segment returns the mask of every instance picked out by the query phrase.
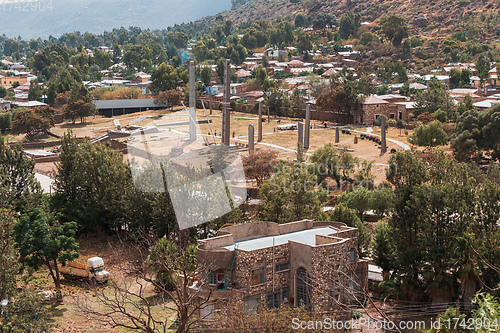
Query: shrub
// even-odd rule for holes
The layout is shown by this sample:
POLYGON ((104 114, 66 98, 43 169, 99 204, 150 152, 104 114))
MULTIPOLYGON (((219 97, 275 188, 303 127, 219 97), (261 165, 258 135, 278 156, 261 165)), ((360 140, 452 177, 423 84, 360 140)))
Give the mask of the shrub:
POLYGON ((5 112, 7 113, 0 113, 0 132, 3 134, 5 134, 6 130, 11 127, 11 113, 5 112))

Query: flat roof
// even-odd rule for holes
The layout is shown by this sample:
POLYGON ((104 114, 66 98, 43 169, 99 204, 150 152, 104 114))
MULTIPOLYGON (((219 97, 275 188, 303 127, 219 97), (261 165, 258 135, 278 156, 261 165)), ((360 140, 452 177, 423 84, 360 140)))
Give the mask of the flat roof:
POLYGON ((321 228, 317 228, 298 231, 281 235, 261 237, 242 241, 236 241, 234 245, 220 247, 233 251, 236 244, 238 244, 238 249, 249 251, 271 247, 273 246, 273 238, 275 246, 285 244, 290 241, 294 241, 311 245, 316 245, 316 235, 328 235, 338 233, 338 229, 331 227, 325 227, 321 228))
POLYGON ((155 104, 153 99, 121 99, 119 100, 94 100, 94 103, 97 109, 110 109, 115 108, 119 109, 124 108, 144 108, 165 107, 161 104, 155 104))

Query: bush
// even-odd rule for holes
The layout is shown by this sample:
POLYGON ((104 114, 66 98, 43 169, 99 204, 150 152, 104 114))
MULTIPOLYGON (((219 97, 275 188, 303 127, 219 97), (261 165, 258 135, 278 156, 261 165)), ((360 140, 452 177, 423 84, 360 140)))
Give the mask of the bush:
POLYGON ((0 113, 0 132, 3 134, 5 134, 6 130, 11 127, 11 113, 7 113, 9 112, 5 113, 0 113))
POLYGON ((411 47, 415 47, 422 46, 423 43, 422 42, 420 38, 414 37, 410 39, 410 45, 411 47))
POLYGON ((243 113, 244 112, 247 112, 248 110, 248 109, 247 105, 243 105, 241 109, 243 113))
POLYGON ((231 101, 230 103, 230 107, 232 110, 236 110, 236 102, 235 101, 231 101))
POLYGON ((440 121, 442 123, 446 123, 447 121, 447 115, 446 111, 439 109, 438 110, 434 112, 434 116, 436 120, 440 121))

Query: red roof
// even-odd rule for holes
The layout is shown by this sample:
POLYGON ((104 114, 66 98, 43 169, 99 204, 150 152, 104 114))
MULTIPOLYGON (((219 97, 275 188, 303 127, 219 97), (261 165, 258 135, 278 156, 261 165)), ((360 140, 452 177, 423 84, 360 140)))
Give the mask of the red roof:
POLYGON ((388 104, 388 102, 386 101, 373 96, 369 96, 364 100, 363 104, 388 104))

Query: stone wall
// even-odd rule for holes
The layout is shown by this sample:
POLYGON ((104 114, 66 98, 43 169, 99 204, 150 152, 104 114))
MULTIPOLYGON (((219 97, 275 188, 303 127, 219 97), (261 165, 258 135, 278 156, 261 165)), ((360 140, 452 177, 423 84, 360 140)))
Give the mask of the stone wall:
POLYGON ((385 115, 388 119, 392 119, 399 120, 399 114, 401 111, 401 117, 406 123, 408 120, 409 112, 404 105, 390 103, 386 104, 363 104, 363 121, 368 125, 372 125, 375 120, 377 115, 385 115), (391 118, 391 114, 393 114, 395 118, 391 118))
MULTIPOLYGON (((236 240, 243 238, 243 231, 258 237, 281 234, 292 231, 305 230, 315 227, 332 224, 341 229, 329 236, 317 235, 315 246, 293 241, 283 244, 251 251, 241 250, 236 250, 234 265, 227 291, 214 291, 215 298, 225 300, 214 304, 217 312, 228 311, 229 307, 239 302, 243 304, 250 298, 258 298, 261 306, 267 306, 267 295, 273 292, 278 293, 287 290, 290 304, 295 306, 296 295, 295 276, 298 268, 305 268, 311 279, 311 311, 316 314, 330 314, 336 312, 340 307, 330 296, 332 289, 351 285, 349 276, 363 275, 361 283, 364 287, 367 280, 367 262, 359 260, 357 250, 358 232, 356 228, 347 227, 343 224, 336 222, 315 222, 304 220, 288 225, 279 225, 269 222, 258 222, 251 225, 238 225, 224 228, 219 232, 225 236, 199 242, 199 265, 208 260, 217 260, 218 256, 223 255, 221 259, 227 267, 217 266, 229 273, 228 253, 221 254, 219 249, 214 249, 214 241, 218 238, 222 238, 218 243, 227 243, 232 237, 236 240), (264 270, 264 282, 253 285, 252 272, 260 269, 264 270), (274 272, 274 265, 286 262, 290 263, 288 269, 278 272, 274 272), (351 250, 356 251, 354 261, 351 262, 351 250)), ((349 293, 343 289, 342 303, 347 300, 349 293)), ((206 267, 204 275, 207 283, 209 270, 206 267)))

